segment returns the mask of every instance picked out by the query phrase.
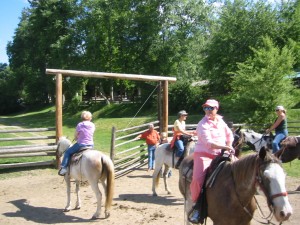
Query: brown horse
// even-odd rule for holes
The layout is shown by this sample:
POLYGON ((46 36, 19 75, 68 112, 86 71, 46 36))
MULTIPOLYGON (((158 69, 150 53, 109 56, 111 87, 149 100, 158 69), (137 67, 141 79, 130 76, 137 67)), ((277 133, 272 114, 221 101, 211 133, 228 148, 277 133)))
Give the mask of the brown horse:
MULTIPOLYGON (((287 220, 292 214, 292 208, 288 200, 287 193, 285 186, 285 175, 278 159, 271 154, 264 148, 258 153, 245 156, 238 160, 231 163, 226 163, 218 175, 212 186, 207 188, 206 193, 208 208, 208 215, 212 220, 214 225, 249 225, 256 208, 254 196, 258 188, 262 190, 266 197, 270 208, 274 213, 276 219, 280 222, 287 220)), ((188 218, 188 214, 191 210, 192 206, 190 188, 190 184, 192 177, 192 173, 189 167, 193 158, 192 154, 183 160, 179 173, 179 188, 185 199, 185 211, 187 214, 186 219, 188 218)), ((189 224, 188 219, 185 224, 189 224)))
POLYGON ((282 146, 280 150, 273 155, 277 156, 282 162, 283 163, 285 163, 293 161, 293 160, 298 158, 300 161, 300 137, 298 136, 290 136, 281 142, 281 146, 282 146), (289 140, 293 140, 293 141, 292 145, 289 140))

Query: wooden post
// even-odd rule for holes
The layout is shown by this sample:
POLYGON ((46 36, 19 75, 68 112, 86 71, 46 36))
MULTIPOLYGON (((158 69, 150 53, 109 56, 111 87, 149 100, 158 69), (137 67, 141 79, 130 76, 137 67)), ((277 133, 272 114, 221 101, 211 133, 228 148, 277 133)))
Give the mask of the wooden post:
POLYGON ((160 123, 159 124, 159 131, 160 133, 163 132, 162 121, 163 116, 162 115, 162 83, 160 80, 159 85, 159 86, 157 94, 158 98, 157 97, 158 113, 158 118, 157 118, 160 123))
MULTIPOLYGON (((56 142, 58 141, 60 137, 62 137, 63 133, 62 135, 62 74, 56 74, 56 142)), ((56 166, 57 168, 60 166, 61 162, 60 158, 57 154, 56 157, 56 166)))
POLYGON ((163 104, 162 108, 163 106, 162 113, 162 128, 163 132, 168 132, 168 81, 164 80, 166 81, 163 81, 163 104))
POLYGON ((111 144, 110 157, 113 163, 114 163, 115 147, 116 130, 116 129, 113 125, 112 129, 111 144))

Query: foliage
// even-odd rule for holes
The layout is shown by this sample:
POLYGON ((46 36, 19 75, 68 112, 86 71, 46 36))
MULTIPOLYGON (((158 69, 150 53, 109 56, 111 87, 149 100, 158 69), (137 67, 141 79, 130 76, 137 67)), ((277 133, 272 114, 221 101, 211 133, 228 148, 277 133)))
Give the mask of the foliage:
POLYGON ((181 110, 185 110, 189 112, 199 112, 202 107, 201 106, 201 102, 204 102, 203 95, 202 97, 203 90, 202 88, 197 86, 193 86, 189 83, 185 82, 178 82, 169 87, 169 109, 172 114, 176 114, 181 110))
POLYGON ((287 46, 280 49, 274 45, 270 38, 267 37, 263 39, 264 45, 259 49, 252 48, 254 56, 249 58, 243 63, 238 63, 238 69, 233 78, 233 91, 231 95, 233 110, 237 111, 243 115, 248 116, 243 119, 251 123, 272 122, 274 118, 274 113, 273 112, 276 105, 284 105, 287 109, 296 104, 299 97, 299 92, 288 77, 289 74, 291 74, 294 62, 293 51, 287 46))
POLYGON ((238 0, 234 1, 227 1, 220 14, 216 28, 212 30, 212 39, 207 48, 207 57, 204 66, 210 81, 210 88, 214 93, 221 94, 226 94, 231 90, 232 84, 231 85, 232 76, 229 72, 234 72, 237 68, 237 64, 245 61, 250 55, 251 57, 253 53, 249 47, 259 47, 262 42, 262 38, 265 34, 271 37, 276 37, 278 30, 278 26, 276 22, 276 11, 268 4, 263 1, 257 1, 238 0))

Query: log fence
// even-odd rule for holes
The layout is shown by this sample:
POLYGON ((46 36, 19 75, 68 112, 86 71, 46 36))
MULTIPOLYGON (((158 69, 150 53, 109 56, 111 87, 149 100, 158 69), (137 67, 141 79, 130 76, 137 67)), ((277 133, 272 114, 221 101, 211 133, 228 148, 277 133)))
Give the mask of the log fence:
MULTIPOLYGON (((19 127, 9 126, 11 127, 4 126, 0 128, 0 160, 10 158, 16 158, 33 157, 54 156, 57 148, 56 141, 56 135, 48 135, 50 132, 55 134, 55 128, 38 128, 20 129, 19 127)), ((24 162, 12 163, 4 163, 0 164, 0 169, 9 168, 29 167, 40 166, 55 165, 56 163, 55 159, 52 160, 44 161, 24 162)))

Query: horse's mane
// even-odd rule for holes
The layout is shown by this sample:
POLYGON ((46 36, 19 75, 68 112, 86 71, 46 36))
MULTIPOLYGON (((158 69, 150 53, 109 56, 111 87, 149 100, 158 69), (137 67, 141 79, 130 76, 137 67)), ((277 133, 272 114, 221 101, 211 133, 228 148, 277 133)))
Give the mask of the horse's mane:
POLYGON ((244 178, 250 177, 249 176, 250 174, 254 174, 255 172, 255 168, 257 160, 257 154, 251 154, 246 156, 245 156, 236 161, 235 161, 231 164, 232 172, 235 181, 238 182, 242 182, 247 179, 244 178))
POLYGON ((250 154, 246 156, 245 156, 238 160, 233 162, 231 165, 233 175, 236 182, 243 182, 246 178, 252 174, 254 180, 256 171, 258 165, 256 164, 267 164, 272 162, 277 163, 279 163, 279 160, 270 153, 266 151, 266 155, 262 160, 259 156, 259 153, 250 154))

